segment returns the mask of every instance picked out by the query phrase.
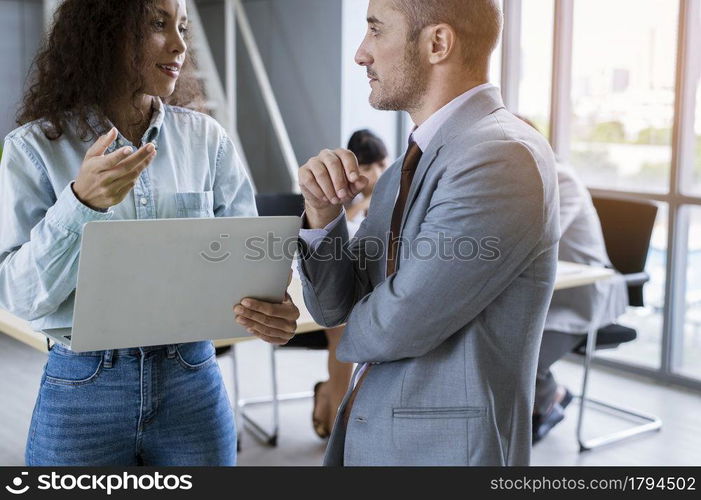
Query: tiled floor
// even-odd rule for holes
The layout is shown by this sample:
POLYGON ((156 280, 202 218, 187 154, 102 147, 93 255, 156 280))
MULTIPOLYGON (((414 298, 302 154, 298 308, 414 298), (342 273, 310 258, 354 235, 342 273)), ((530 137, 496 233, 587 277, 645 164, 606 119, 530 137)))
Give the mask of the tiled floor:
MULTIPOLYGON (((576 404, 571 405, 566 419, 541 443, 534 448, 532 458, 533 465, 701 465, 701 394, 655 384, 645 379, 596 370, 591 381, 591 394, 599 399, 609 400, 661 416, 665 424, 662 431, 580 455, 575 437, 576 404)), ((0 334, 0 461, 0 465, 22 465, 24 444, 45 355, 0 334)), ((278 446, 274 448, 261 444, 248 431, 243 434, 239 465, 319 465, 323 457, 324 443, 313 434, 310 420, 311 399, 281 403, 281 425, 278 446)), ((278 352, 280 392, 285 393, 311 390, 313 383, 325 377, 325 352, 290 349, 278 352)), ((242 343, 237 349, 241 375, 240 382, 243 397, 264 395, 269 389, 269 347, 257 341, 242 343)), ((586 425, 589 434, 619 428, 623 424, 614 417, 591 412, 586 425)), ((561 361, 555 368, 559 380, 577 389, 581 372, 580 365, 561 361)), ((269 408, 258 407, 249 413, 266 425, 270 418, 269 408)), ((232 380, 231 359, 225 356, 220 363, 227 385, 232 380)))

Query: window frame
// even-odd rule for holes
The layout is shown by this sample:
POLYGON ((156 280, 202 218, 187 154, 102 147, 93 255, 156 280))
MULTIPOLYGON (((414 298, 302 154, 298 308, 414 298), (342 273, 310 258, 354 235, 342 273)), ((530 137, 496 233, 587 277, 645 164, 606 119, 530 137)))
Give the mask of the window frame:
MULTIPOLYGON (((695 43, 701 39, 701 34, 693 31, 693 20, 701 15, 701 0, 679 0, 679 9, 672 148, 669 190, 665 193, 654 193, 631 190, 609 189, 591 189, 592 194, 662 202, 668 204, 665 297, 659 369, 617 360, 596 358, 595 363, 701 391, 701 379, 680 374, 684 338, 686 281, 689 228, 689 206, 701 206, 701 195, 687 194, 681 188, 682 182, 692 177, 695 159, 695 118, 696 97, 698 84, 690 71, 695 43)), ((550 142, 556 154, 566 162, 571 153, 572 82, 574 17, 575 0, 554 0, 553 60, 551 89, 550 142)), ((520 49, 522 0, 504 0, 504 35, 502 49, 502 92, 506 106, 513 111, 518 112, 518 87, 520 83, 520 49)))

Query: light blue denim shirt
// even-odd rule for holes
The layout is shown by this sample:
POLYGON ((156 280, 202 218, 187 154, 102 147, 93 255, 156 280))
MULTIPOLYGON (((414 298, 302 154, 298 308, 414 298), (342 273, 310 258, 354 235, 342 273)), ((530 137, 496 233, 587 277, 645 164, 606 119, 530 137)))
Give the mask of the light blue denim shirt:
MULTIPOLYGON (((0 307, 30 322, 35 330, 71 326, 78 267, 78 258, 83 225, 90 221, 133 219, 250 216, 257 216, 253 189, 232 142, 222 127, 211 117, 197 112, 164 104, 156 99, 151 122, 141 142, 153 142, 159 151, 152 163, 140 176, 134 188, 124 200, 104 213, 92 210, 80 202, 73 193, 71 185, 77 176, 87 150, 94 142, 83 142, 70 127, 65 127, 64 134, 53 142, 45 137, 37 120, 12 131, 5 139, 0 169, 0 307)), ((120 134, 107 152, 132 144, 120 134)))

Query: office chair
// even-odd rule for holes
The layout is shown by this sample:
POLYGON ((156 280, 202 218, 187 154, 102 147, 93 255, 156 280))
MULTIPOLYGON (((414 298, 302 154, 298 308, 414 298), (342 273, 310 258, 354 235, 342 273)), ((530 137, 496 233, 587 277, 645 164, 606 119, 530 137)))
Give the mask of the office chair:
MULTIPOLYGON (((237 366, 235 347, 232 346, 231 355, 234 367, 235 403, 236 415, 245 423, 255 436, 272 446, 277 446, 279 426, 279 402, 284 401, 304 399, 313 397, 312 391, 280 395, 278 391, 276 354, 279 349, 294 348, 321 349, 327 349, 328 345, 324 331, 320 330, 296 336, 287 344, 283 346, 270 345, 272 390, 270 396, 243 399, 239 399, 237 366), (245 412, 245 407, 271 403, 272 409, 272 429, 268 431, 245 412)), ((302 194, 286 193, 280 194, 256 194, 256 203, 259 216, 270 216, 301 215, 304 208, 304 200, 302 194)), ((229 348, 224 348, 216 354, 224 353, 229 348)))
MULTIPOLYGON (((662 421, 655 416, 592 399, 587 396, 587 383, 594 351, 600 349, 612 349, 637 338, 637 330, 618 324, 611 324, 590 332, 580 345, 575 348, 574 352, 585 356, 583 381, 581 395, 577 396, 580 401, 577 429, 577 436, 581 452, 596 448, 641 434, 661 429, 662 421), (582 436, 584 410, 587 405, 613 414, 637 424, 624 430, 585 440, 582 436)), ((629 305, 636 307, 643 307, 643 285, 650 280, 645 268, 652 233, 657 213, 657 206, 652 202, 594 196, 593 201, 601 223, 607 253, 614 268, 621 273, 628 287, 629 305)))

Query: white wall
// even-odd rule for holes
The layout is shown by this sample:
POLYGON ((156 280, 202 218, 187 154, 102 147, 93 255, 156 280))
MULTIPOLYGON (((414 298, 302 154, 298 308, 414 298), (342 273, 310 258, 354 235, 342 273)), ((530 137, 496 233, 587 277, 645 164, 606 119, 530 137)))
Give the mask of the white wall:
POLYGON ((38 48, 43 31, 42 3, 35 0, 0 0, 0 90, 3 96, 0 100, 0 142, 12 130, 16 127, 15 118, 24 90, 26 77, 32 60, 38 48))
POLYGON ((398 157, 396 145, 397 127, 397 112, 379 111, 372 108, 368 101, 370 90, 365 69, 354 62, 354 55, 365 34, 368 0, 343 0, 342 13, 342 54, 341 69, 342 73, 341 84, 342 93, 341 132, 340 143, 344 148, 353 131, 362 128, 368 128, 375 132, 385 141, 391 159, 398 157))

